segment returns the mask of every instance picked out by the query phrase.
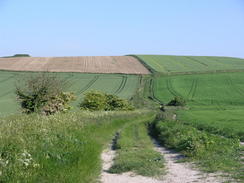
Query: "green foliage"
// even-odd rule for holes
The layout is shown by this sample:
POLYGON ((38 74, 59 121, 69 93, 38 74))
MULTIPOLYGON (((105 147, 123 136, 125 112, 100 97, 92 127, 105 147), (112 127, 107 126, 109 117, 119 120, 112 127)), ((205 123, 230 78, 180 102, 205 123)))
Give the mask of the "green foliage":
POLYGON ((230 170, 232 174, 235 174, 241 166, 240 159, 240 147, 238 139, 229 139, 207 133, 203 131, 199 131, 193 127, 177 122, 164 122, 160 121, 154 123, 154 131, 159 141, 167 147, 174 149, 184 154, 189 159, 197 161, 204 170, 209 171, 224 171, 229 172, 230 170))
POLYGON ((11 57, 30 57, 30 55, 28 54, 15 54, 15 55, 11 57))
POLYGON ((75 100, 76 97, 75 97, 73 93, 67 92, 61 92, 61 93, 55 96, 51 97, 49 101, 43 106, 42 113, 46 115, 49 115, 54 114, 58 112, 66 112, 72 108, 69 104, 70 102, 75 100))
POLYGON ((175 95, 174 99, 173 99, 166 105, 171 106, 185 106, 186 104, 186 102, 182 97, 176 96, 175 95))
POLYGON ((106 106, 106 97, 104 93, 97 91, 90 91, 85 94, 85 98, 84 99, 80 105, 80 106, 82 110, 99 111, 105 110, 106 106))
POLYGON ((74 182, 95 183, 100 175, 100 169, 101 165, 100 156, 103 149, 111 140, 113 134, 124 126, 125 124, 136 121, 142 121, 150 118, 153 114, 148 111, 118 112, 84 112, 79 112, 61 113, 48 116, 42 116, 34 114, 30 115, 18 115, 0 119, 0 182, 7 182, 11 183, 20 182, 74 182))
POLYGON ((128 111, 129 110, 133 110, 135 109, 132 104, 129 103, 128 100, 122 99, 115 95, 107 94, 105 94, 106 100, 106 106, 105 110, 107 111, 122 110, 128 111))
MULTIPOLYGON (((108 93, 113 93, 121 98, 126 99, 130 99, 135 93, 137 89, 139 81, 139 76, 135 75, 113 74, 97 74, 75 73, 49 73, 49 75, 56 76, 66 83, 71 83, 64 89, 67 89, 63 91, 67 92, 69 91, 74 93, 77 97, 76 101, 72 102, 71 104, 74 110, 78 110, 80 102, 84 97, 83 94, 91 90, 97 90, 102 91, 108 93)), ((18 105, 17 100, 15 100, 16 96, 15 91, 15 84, 16 80, 21 81, 25 81, 29 76, 31 72, 18 72, 0 71, 0 116, 4 116, 21 111, 20 105, 18 105)), ((38 73, 33 72, 33 75, 38 73)))
POLYGON ((8 58, 21 57, 30 57, 30 55, 28 54, 16 54, 12 56, 5 56, 1 58, 8 58))
POLYGON ((73 94, 71 93, 65 93, 61 90, 63 90, 63 83, 61 80, 54 76, 48 75, 48 73, 42 73, 44 74, 30 76, 24 83, 20 84, 16 87, 16 91, 17 97, 21 105, 22 109, 23 112, 29 114, 34 112, 43 114, 48 115, 53 114, 57 112, 64 112, 70 109, 69 102, 71 102, 75 98, 73 94))
POLYGON ((119 97, 114 95, 108 94, 102 92, 96 91, 90 91, 85 94, 85 98, 84 99, 81 103, 80 106, 82 110, 99 111, 114 111, 122 110, 120 111, 134 110, 134 108, 127 100, 119 98, 119 97))
POLYGON ((151 119, 149 119, 128 124, 120 133, 119 137, 116 144, 116 148, 117 155, 113 164, 109 171, 111 173, 119 173, 128 172, 132 171, 138 174, 146 176, 157 176, 162 175, 164 166, 164 159, 160 153, 154 150, 154 146, 151 139, 148 135, 147 124, 144 122, 151 122, 154 118, 151 117, 151 119))

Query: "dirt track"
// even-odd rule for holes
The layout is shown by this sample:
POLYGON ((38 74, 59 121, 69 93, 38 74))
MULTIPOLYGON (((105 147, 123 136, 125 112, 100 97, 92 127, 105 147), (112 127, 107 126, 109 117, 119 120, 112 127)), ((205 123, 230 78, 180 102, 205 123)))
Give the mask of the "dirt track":
POLYGON ((39 71, 62 72, 72 72, 93 73, 114 73, 137 74, 149 74, 149 71, 136 59, 132 57, 128 56, 91 56, 89 57, 29 57, 7 58, 0 58, 0 70, 24 71, 39 71))
POLYGON ((234 181, 225 179, 221 176, 216 174, 204 173, 200 171, 193 167, 193 164, 185 162, 186 163, 177 163, 177 161, 183 157, 179 154, 172 151, 166 149, 160 146, 155 141, 155 150, 161 153, 165 159, 166 163, 165 162, 166 168, 166 175, 163 175, 157 179, 149 177, 146 177, 134 174, 133 172, 129 172, 120 174, 114 174, 108 173, 109 168, 113 165, 113 160, 116 155, 116 151, 112 149, 110 144, 109 149, 104 150, 102 154, 101 158, 103 162, 103 169, 101 175, 101 182, 104 183, 215 183, 230 182, 234 181))

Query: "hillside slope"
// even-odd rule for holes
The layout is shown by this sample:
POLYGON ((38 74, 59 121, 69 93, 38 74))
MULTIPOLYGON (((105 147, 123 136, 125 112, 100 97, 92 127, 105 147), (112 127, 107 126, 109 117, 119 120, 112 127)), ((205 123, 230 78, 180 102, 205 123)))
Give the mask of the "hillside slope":
POLYGON ((178 73, 180 74, 189 73, 187 74, 196 73, 220 72, 223 72, 244 71, 244 59, 229 57, 224 57, 202 56, 179 56, 159 55, 137 55, 133 57, 137 58, 143 63, 150 69, 154 72, 157 72, 167 74, 174 74, 178 73))

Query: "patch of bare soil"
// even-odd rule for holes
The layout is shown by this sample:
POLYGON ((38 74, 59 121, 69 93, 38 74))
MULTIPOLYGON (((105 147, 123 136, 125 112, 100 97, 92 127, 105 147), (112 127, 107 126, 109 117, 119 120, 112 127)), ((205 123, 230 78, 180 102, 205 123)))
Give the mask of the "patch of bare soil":
POLYGON ((113 73, 136 74, 147 74, 151 73, 135 58, 130 56, 89 56, 85 57, 26 57, 4 58, 0 58, 0 70, 19 71, 40 71, 61 72, 70 72, 93 73, 113 73))

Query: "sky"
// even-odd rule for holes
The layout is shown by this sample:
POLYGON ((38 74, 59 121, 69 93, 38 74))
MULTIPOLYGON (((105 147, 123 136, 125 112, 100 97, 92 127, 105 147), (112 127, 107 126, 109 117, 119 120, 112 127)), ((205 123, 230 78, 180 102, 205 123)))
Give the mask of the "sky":
POLYGON ((25 53, 35 56, 96 56, 138 54, 186 55, 230 56, 244 58, 244 0, 88 0, 41 0, 37 1, 31 0, 0 0, 0 56, 5 56, 20 53, 25 53))

